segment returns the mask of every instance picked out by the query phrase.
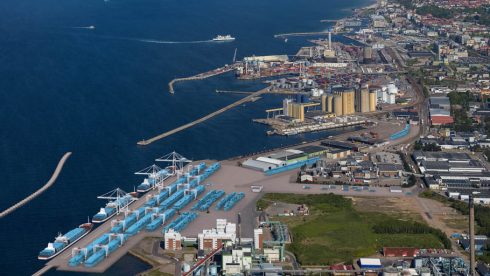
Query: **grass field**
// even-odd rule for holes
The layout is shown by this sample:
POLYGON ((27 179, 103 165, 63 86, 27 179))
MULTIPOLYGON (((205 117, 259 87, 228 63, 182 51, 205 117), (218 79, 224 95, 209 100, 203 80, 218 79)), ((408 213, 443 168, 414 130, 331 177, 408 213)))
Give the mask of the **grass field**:
POLYGON ((351 200, 334 194, 311 195, 279 194, 266 194, 261 202, 271 202, 278 201, 297 204, 307 204, 310 208, 310 215, 306 217, 284 217, 279 219, 288 225, 293 239, 293 243, 288 246, 288 250, 292 251, 302 265, 325 265, 344 262, 350 262, 356 258, 376 254, 383 246, 398 247, 443 248, 443 244, 435 234, 412 234, 398 233, 394 234, 376 233, 373 229, 374 225, 393 222, 393 217, 385 214, 372 212, 359 212, 353 208, 351 200))

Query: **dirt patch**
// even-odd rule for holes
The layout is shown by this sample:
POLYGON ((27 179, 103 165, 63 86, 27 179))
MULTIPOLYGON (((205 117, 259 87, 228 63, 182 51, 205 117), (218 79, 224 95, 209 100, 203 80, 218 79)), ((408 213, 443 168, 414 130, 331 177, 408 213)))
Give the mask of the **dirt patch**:
POLYGON ((416 221, 423 222, 423 219, 420 213, 420 210, 417 206, 412 197, 390 197, 392 198, 384 197, 352 197, 355 209, 362 212, 378 212, 390 215, 404 219, 410 219, 416 221))

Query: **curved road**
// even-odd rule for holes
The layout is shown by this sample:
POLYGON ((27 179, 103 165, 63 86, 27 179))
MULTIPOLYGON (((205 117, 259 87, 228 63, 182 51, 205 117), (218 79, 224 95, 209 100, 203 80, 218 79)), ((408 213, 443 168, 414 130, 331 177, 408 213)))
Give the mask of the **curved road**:
POLYGON ((59 162, 53 174, 46 184, 38 190, 33 193, 24 199, 15 204, 9 208, 0 213, 0 218, 2 218, 8 215, 17 209, 21 207, 41 194, 49 188, 54 184, 62 169, 66 161, 70 156, 73 152, 66 152, 59 162))

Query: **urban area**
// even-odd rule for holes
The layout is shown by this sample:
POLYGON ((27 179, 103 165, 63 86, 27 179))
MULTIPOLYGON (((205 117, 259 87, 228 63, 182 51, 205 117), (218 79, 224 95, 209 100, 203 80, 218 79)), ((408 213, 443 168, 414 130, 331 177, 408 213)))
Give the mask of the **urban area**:
POLYGON ((256 101, 266 94, 283 95, 275 107, 264 111, 263 117, 254 119, 250 124, 266 124, 266 134, 291 136, 337 129, 340 134, 225 160, 190 160, 175 151, 155 159, 155 164, 137 172, 142 182, 133 193, 117 188, 99 197, 103 203, 90 220, 71 230, 66 229, 40 252, 38 258, 47 264, 37 275, 50 269, 101 274, 128 253, 152 265, 144 275, 490 275, 490 136, 490 0, 379 0, 370 6, 356 10, 347 18, 317 22, 329 26, 324 32, 276 34, 274 38, 283 41, 300 36, 311 38, 295 55, 283 54, 245 57, 229 65, 191 77, 176 79, 169 84, 170 93, 178 93, 178 82, 201 80, 225 73, 234 74, 238 80, 262 79, 266 87, 256 92, 215 90, 219 93, 247 93, 241 100, 196 121, 155 137, 137 142, 143 146, 204 121, 243 103, 256 101))

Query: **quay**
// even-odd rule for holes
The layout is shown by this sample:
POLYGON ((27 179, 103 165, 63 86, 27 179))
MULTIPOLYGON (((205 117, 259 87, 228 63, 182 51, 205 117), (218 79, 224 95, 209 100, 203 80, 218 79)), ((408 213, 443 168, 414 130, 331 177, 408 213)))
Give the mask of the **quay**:
POLYGON ((223 93, 238 94, 251 94, 255 92, 238 91, 224 90, 220 90, 216 89, 215 92, 218 93, 223 93))
MULTIPOLYGON (((109 232, 112 227, 112 221, 118 219, 124 219, 124 212, 121 213, 103 223, 97 225, 89 234, 70 246, 70 248, 66 250, 46 263, 44 268, 38 271, 35 275, 41 275, 49 269, 45 267, 54 268, 61 271, 100 273, 105 271, 121 258, 128 253, 128 251, 146 237, 161 237, 160 231, 151 232, 143 231, 124 242, 123 245, 94 267, 89 268, 82 265, 74 267, 69 266, 68 262, 72 256, 72 250, 76 248, 83 248, 102 235, 109 232)), ((153 196, 159 193, 158 189, 153 189, 140 198, 128 206, 132 210, 136 210, 144 205, 148 196, 153 196)), ((175 176, 167 178, 164 182, 164 186, 168 185, 176 180, 175 176)))
MULTIPOLYGON (((320 35, 327 35, 330 33, 327 31, 324 31, 320 32, 304 32, 290 33, 286 33, 278 34, 274 35, 274 38, 284 38, 294 36, 301 36, 320 35)), ((333 34, 340 34, 343 32, 330 32, 333 34)))
POLYGON ((226 111, 244 103, 256 100, 259 95, 269 92, 270 87, 266 87, 266 88, 250 94, 247 96, 231 104, 220 109, 201 118, 189 123, 169 131, 161 134, 149 139, 137 142, 138 145, 146 146, 156 141, 164 138, 186 129, 203 122, 220 114, 226 111))
POLYGON ((0 218, 2 218, 8 215, 29 202, 41 194, 48 189, 54 184, 62 169, 66 161, 70 156, 73 152, 66 152, 59 162, 53 174, 46 184, 42 187, 27 197, 0 213, 0 218))
POLYGON ((231 71, 235 69, 234 65, 228 66, 230 65, 224 65, 226 66, 222 67, 206 72, 202 73, 189 77, 181 78, 177 78, 170 81, 168 85, 169 85, 169 92, 173 94, 175 93, 174 86, 175 83, 179 82, 197 80, 201 80, 215 76, 231 71))

